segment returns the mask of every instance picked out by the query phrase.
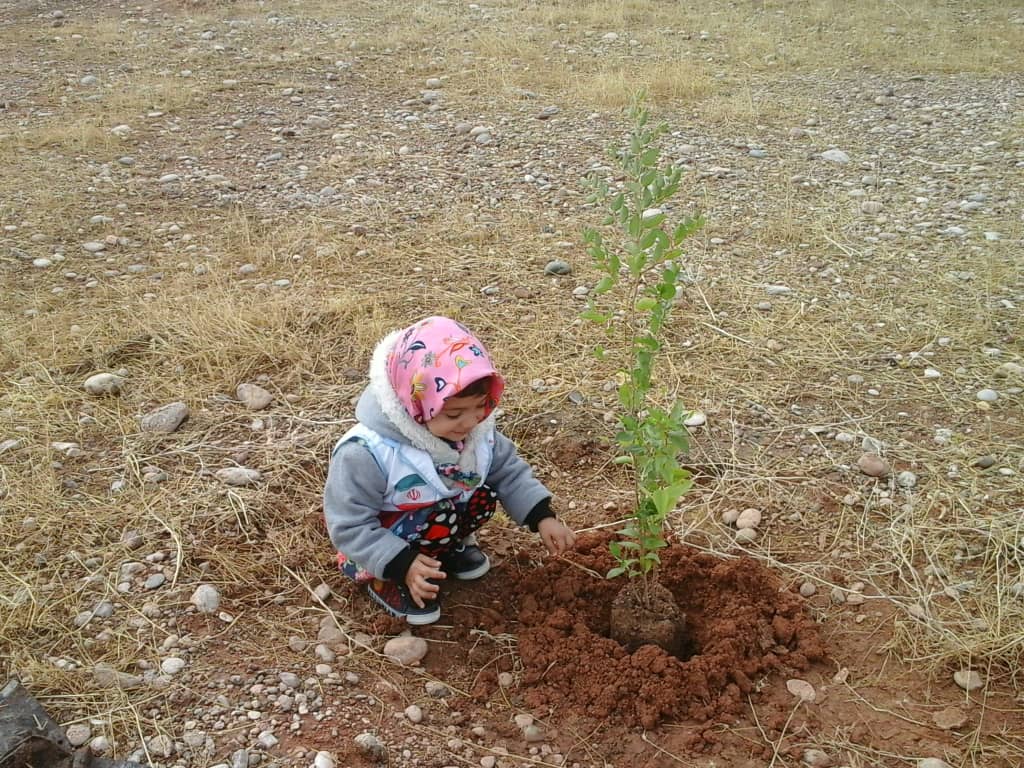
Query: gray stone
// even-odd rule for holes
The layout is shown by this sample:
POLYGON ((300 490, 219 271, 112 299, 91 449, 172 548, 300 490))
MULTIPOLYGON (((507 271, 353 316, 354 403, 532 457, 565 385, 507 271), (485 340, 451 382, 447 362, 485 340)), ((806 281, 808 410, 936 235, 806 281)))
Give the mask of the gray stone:
POLYGON ((160 757, 169 758, 174 752, 174 744, 171 738, 165 734, 160 734, 150 739, 147 743, 148 748, 150 752, 160 757))
POLYGON ((803 763, 813 768, 831 768, 832 764, 832 760, 824 751, 817 749, 805 749, 801 758, 803 763))
POLYGON ((90 394, 99 395, 118 394, 122 389, 126 380, 117 374, 106 372, 101 372, 93 375, 86 379, 83 385, 84 389, 90 394))
POLYGON ((424 714, 421 708, 417 705, 413 704, 406 707, 404 713, 409 721, 415 724, 422 722, 424 714))
POLYGON ((161 662, 160 668, 164 674, 173 676, 183 671, 186 666, 186 662, 182 659, 178 657, 170 657, 161 662))
POLYGON ((799 592, 803 597, 808 598, 817 593, 817 587, 813 582, 805 581, 800 585, 799 592))
POLYGON ((848 154, 841 150, 837 149, 831 149, 821 153, 821 159, 838 164, 846 164, 850 162, 850 158, 848 154))
POLYGON ((865 453, 857 460, 857 466, 862 473, 870 477, 879 478, 887 477, 890 471, 888 464, 880 457, 876 454, 872 453, 865 453))
POLYGON ((279 739, 271 732, 267 730, 260 732, 257 738, 257 742, 261 748, 267 750, 271 749, 279 743, 279 739))
POLYGON ((899 487, 906 489, 910 489, 916 486, 917 482, 917 477, 913 472, 907 471, 901 471, 897 476, 896 482, 899 487))
POLYGON ((100 687, 107 688, 117 688, 125 690, 129 690, 137 688, 143 684, 143 680, 140 676, 134 675, 116 670, 108 665, 100 663, 95 666, 93 672, 95 681, 100 687))
POLYGON ((386 749, 376 736, 368 732, 364 732, 354 738, 354 743, 366 754, 373 759, 382 759, 386 754, 386 749))
POLYGON ((537 724, 530 724, 523 729, 523 735, 526 742, 531 743, 536 743, 546 740, 542 729, 537 724))
POLYGON ((572 266, 566 261, 559 259, 553 259, 546 264, 544 271, 546 274, 557 275, 567 275, 572 273, 572 266))
POLYGON ((735 524, 738 529, 754 529, 758 527, 762 519, 762 515, 761 511, 755 508, 749 508, 742 511, 737 518, 735 524))
POLYGON ((262 410, 271 404, 275 397, 269 392, 263 388, 253 383, 241 383, 236 390, 236 398, 241 401, 248 410, 262 410))
POLYGON ((66 730, 66 736, 71 745, 75 747, 83 746, 91 737, 91 729, 89 725, 84 723, 77 723, 69 726, 66 730))
POLYGON ((758 534, 757 530, 753 528, 745 528, 736 531, 735 540, 741 544, 749 544, 754 542, 757 540, 758 534))
POLYGON ((979 391, 976 396, 979 401, 986 402, 995 402, 999 397, 999 393, 992 389, 987 388, 979 391))
POLYGON ((171 433, 177 430, 180 425, 189 417, 189 408, 184 402, 178 401, 154 409, 142 417, 140 424, 143 431, 153 433, 171 433))
POLYGON ((436 698, 443 698, 448 696, 451 692, 450 688, 445 684, 439 681, 430 680, 425 683, 425 692, 430 696, 436 698))
POLYGON ((983 469, 988 469, 996 464, 996 458, 990 455, 984 455, 975 460, 974 466, 983 469))
POLYGON ((419 663, 427 653, 428 647, 426 641, 417 637, 395 637, 386 643, 383 650, 384 655, 393 661, 404 666, 412 666, 419 663))
POLYGON ((218 610, 220 603, 220 595, 218 590, 213 585, 205 584, 201 584, 195 589, 189 601, 202 613, 210 614, 214 613, 218 610))
POLYGON ((977 690, 984 686, 984 682, 979 673, 973 670, 961 669, 953 673, 954 682, 961 688, 969 692, 977 690))
POLYGON ((218 470, 215 475, 218 480, 227 485, 237 487, 242 487, 252 485, 260 481, 261 477, 261 473, 257 470, 245 467, 229 467, 218 470))
POLYGON ((149 576, 145 581, 143 586, 147 590, 155 590, 162 586, 166 582, 166 578, 163 573, 156 573, 149 576))
POLYGON ((289 672, 282 672, 277 676, 281 682, 286 688, 295 689, 301 687, 301 678, 296 674, 289 672))
POLYGON ((23 441, 19 439, 8 439, 0 442, 0 455, 19 448, 23 445, 23 441))

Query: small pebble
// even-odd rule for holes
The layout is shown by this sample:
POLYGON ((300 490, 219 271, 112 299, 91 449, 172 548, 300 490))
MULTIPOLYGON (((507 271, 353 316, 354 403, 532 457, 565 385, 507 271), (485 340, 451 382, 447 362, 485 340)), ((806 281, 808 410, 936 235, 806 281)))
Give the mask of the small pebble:
POLYGON ((814 688, 811 684, 804 680, 796 678, 787 680, 786 685, 788 691, 802 702, 813 703, 816 699, 816 693, 814 688))
POLYGON ((422 722, 424 714, 421 708, 416 705, 410 705, 404 709, 404 713, 407 719, 411 722, 415 724, 422 722))
POLYGON ((745 528, 737 531, 735 537, 736 541, 741 544, 749 544, 756 541, 758 534, 755 528, 745 528))
POLYGON ((801 759, 803 763, 813 768, 830 768, 833 764, 831 758, 823 751, 819 749, 805 749, 801 759))
POLYGON ((67 728, 65 733, 66 737, 73 747, 78 747, 83 745, 91 738, 91 729, 89 725, 84 723, 77 723, 71 725, 67 728))
POLYGON ((567 275, 572 273, 572 266, 566 261, 560 259, 556 259, 548 262, 545 267, 544 272, 551 275, 567 275))
POLYGON ((375 735, 365 732, 355 737, 353 741, 361 750, 373 759, 378 759, 386 755, 386 749, 375 735))
POLYGON ((83 385, 84 389, 90 394, 97 395, 118 394, 122 389, 125 382, 124 378, 115 374, 105 372, 92 375, 86 379, 83 385))
POLYGON ((898 486, 905 489, 909 489, 915 487, 917 483, 917 477, 913 472, 907 471, 901 471, 897 476, 896 482, 898 486))
POLYGON ((995 402, 999 397, 999 393, 995 390, 986 388, 979 391, 976 396, 979 401, 986 402, 995 402))
POLYGON ((817 588, 815 584, 809 581, 805 581, 800 586, 799 591, 802 597, 808 598, 816 594, 817 588))
POLYGON ((424 639, 416 637, 403 636, 390 639, 383 648, 383 654, 393 661, 404 666, 413 666, 419 663, 427 653, 428 647, 424 639))
POLYGON ((735 524, 738 529, 753 529, 758 527, 762 519, 762 515, 761 511, 755 508, 747 508, 740 513, 736 520, 735 524))
POLYGON ((236 397, 249 410, 260 410, 265 408, 273 402, 274 396, 264 388, 252 383, 241 383, 236 389, 236 397))
POLYGON ((242 487, 252 485, 260 481, 261 477, 261 473, 257 470, 245 467, 229 467, 218 470, 215 474, 216 478, 226 485, 237 487, 242 487))
POLYGON ((161 662, 160 668, 163 673, 169 675, 175 675, 181 672, 185 668, 186 663, 183 659, 176 657, 170 657, 161 662))
POLYGON ((980 675, 977 671, 963 669, 965 670, 957 670, 953 675, 954 682, 961 688, 969 692, 977 690, 983 687, 984 683, 980 675))
POLYGON ((202 584, 195 589, 189 601, 202 613, 211 614, 217 612, 220 604, 220 594, 214 585, 202 584))
POLYGON ((880 457, 876 454, 872 453, 865 453, 857 460, 857 465, 861 472, 869 477, 880 478, 887 477, 890 471, 888 464, 880 457))

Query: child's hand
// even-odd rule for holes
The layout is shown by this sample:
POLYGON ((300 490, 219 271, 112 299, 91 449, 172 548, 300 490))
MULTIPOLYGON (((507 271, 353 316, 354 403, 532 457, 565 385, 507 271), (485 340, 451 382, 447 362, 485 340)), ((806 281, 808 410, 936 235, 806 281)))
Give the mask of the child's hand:
POLYGON ((446 579, 446 574, 440 570, 440 561, 423 554, 418 554, 410 566, 406 574, 405 581, 413 600, 419 608, 423 608, 425 601, 437 599, 440 587, 427 579, 446 579))
POLYGON ((561 555, 573 547, 575 543, 575 533, 555 517, 542 519, 538 525, 538 531, 549 553, 553 555, 561 555))

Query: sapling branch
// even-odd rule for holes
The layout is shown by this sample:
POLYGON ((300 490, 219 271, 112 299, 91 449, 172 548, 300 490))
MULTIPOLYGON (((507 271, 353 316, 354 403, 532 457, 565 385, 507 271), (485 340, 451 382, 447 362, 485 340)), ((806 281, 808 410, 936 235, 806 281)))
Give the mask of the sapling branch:
POLYGON ((655 359, 663 347, 663 332, 680 288, 682 243, 702 225, 701 218, 687 218, 668 229, 668 215, 662 206, 678 192, 682 171, 673 164, 661 164, 657 140, 668 130, 665 123, 652 124, 640 93, 629 112, 633 125, 627 146, 613 154, 624 179, 619 190, 595 175, 590 176, 591 200, 607 207, 604 227, 619 229, 618 242, 591 227, 583 232, 587 249, 601 275, 581 316, 603 327, 611 347, 597 346, 594 351, 598 359, 613 358, 620 364, 619 429, 614 440, 621 454, 614 461, 630 468, 634 489, 634 509, 631 519, 619 532, 623 538, 609 545, 616 564, 607 577, 641 577, 645 602, 648 595, 648 578, 660 562, 658 551, 666 546, 663 523, 690 486, 690 477, 678 460, 688 445, 683 405, 676 401, 668 412, 647 402, 653 385, 655 359), (616 334, 615 322, 622 326, 616 334))

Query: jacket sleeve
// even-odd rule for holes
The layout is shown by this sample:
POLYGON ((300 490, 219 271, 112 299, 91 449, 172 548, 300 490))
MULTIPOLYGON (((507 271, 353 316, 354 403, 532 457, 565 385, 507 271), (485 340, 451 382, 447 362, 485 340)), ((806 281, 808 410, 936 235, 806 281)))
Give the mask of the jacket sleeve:
POLYGON ((538 505, 552 496, 551 492, 535 477, 529 464, 519 456, 515 444, 500 432, 496 430, 491 468, 485 481, 497 494, 498 499, 511 518, 519 525, 527 525, 527 519, 538 505))
POLYGON ((331 458, 324 494, 324 513, 329 536, 335 548, 377 578, 383 578, 385 568, 398 555, 408 548, 407 542, 382 526, 379 517, 387 487, 387 479, 367 448, 352 440, 339 446, 331 458))

